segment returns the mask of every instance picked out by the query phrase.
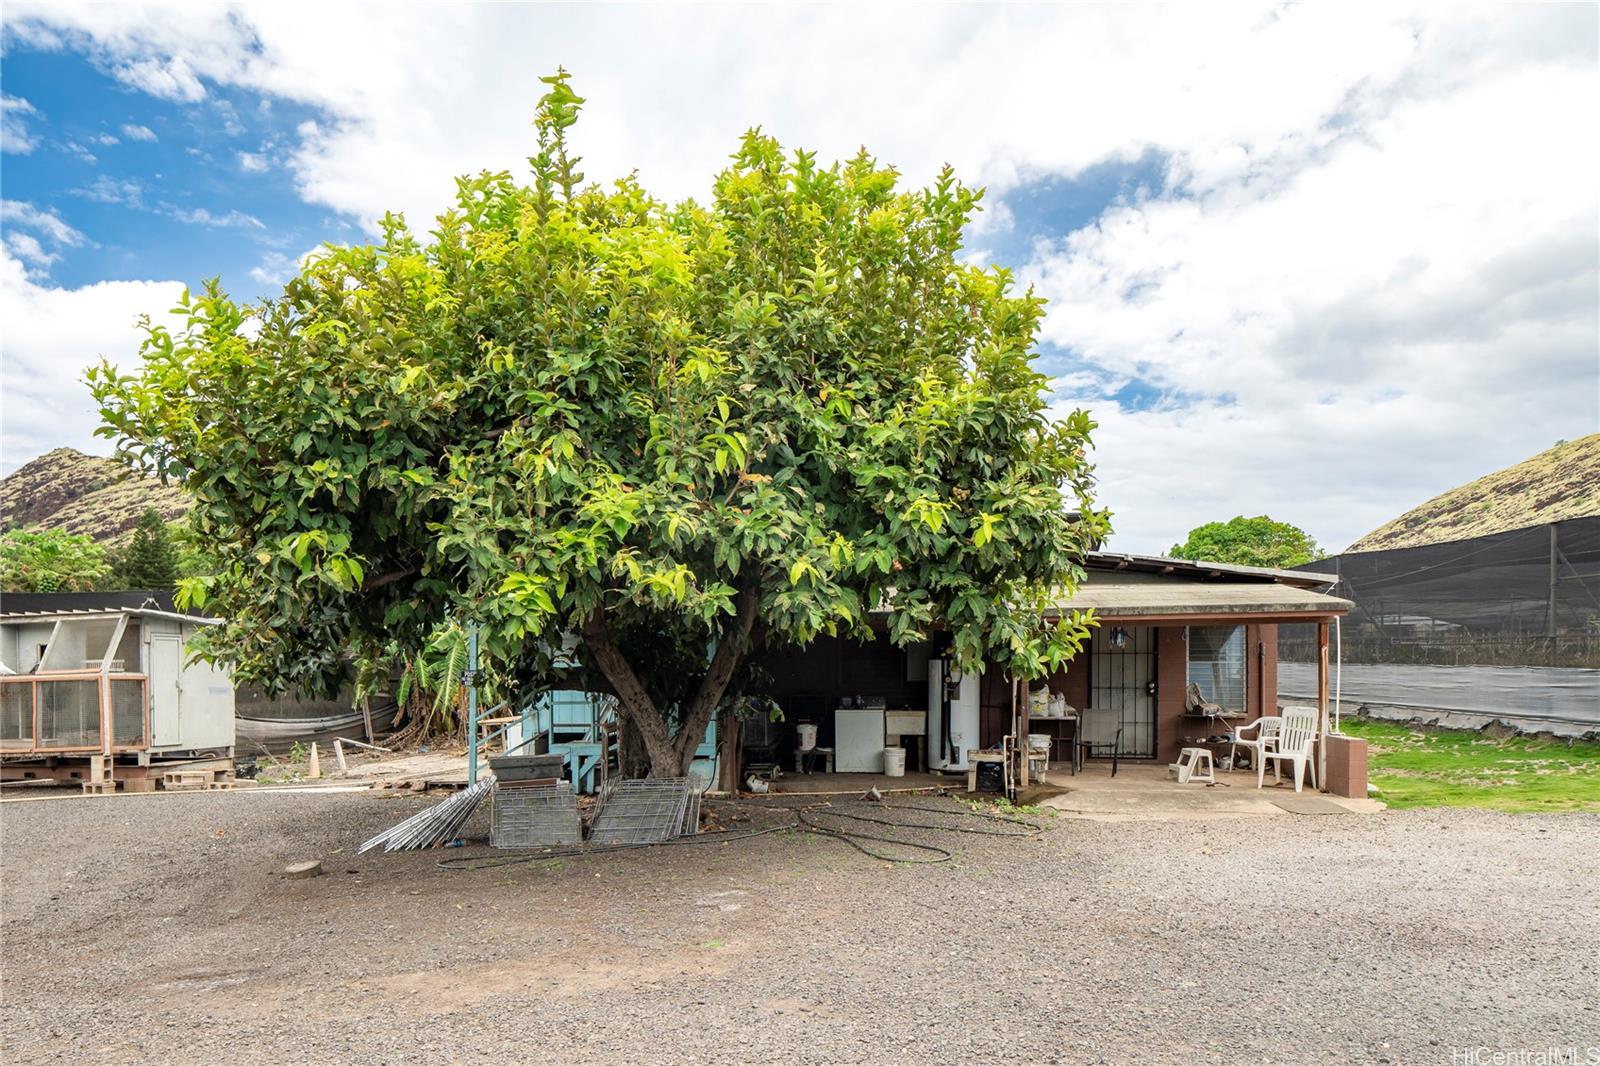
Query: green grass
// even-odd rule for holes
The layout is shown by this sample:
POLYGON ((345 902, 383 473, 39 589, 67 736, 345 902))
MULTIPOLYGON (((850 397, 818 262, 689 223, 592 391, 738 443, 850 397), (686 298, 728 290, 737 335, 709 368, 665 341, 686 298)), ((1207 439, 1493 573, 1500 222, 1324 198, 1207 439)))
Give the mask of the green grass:
POLYGON ((1510 812, 1565 811, 1600 811, 1600 744, 1518 736, 1498 738, 1470 731, 1436 729, 1420 730, 1406 725, 1368 720, 1344 719, 1344 732, 1367 740, 1369 747, 1369 781, 1378 787, 1377 797, 1394 809, 1441 806, 1483 808, 1510 812))

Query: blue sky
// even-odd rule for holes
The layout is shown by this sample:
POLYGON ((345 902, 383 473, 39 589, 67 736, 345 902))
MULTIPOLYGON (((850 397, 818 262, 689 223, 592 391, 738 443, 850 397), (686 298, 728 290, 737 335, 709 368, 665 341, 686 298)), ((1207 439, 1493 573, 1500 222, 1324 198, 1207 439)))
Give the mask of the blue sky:
POLYGON ((59 286, 76 287, 101 281, 172 277, 194 284, 216 274, 232 294, 250 300, 266 294, 274 287, 250 275, 275 254, 294 255, 325 240, 349 239, 360 234, 350 218, 303 201, 276 155, 293 142, 298 124, 316 116, 311 108, 245 91, 221 89, 197 103, 167 100, 134 90, 101 70, 80 52, 8 47, 1 85, 8 96, 25 99, 37 113, 26 120, 41 142, 31 153, 4 156, 4 196, 53 211, 87 239, 76 246, 62 246, 48 273, 59 286))
POLYGON ((945 163, 991 193, 969 239, 973 255, 1010 266, 1050 302, 1039 345, 1059 410, 1085 406, 1099 422, 1094 457, 1121 549, 1162 551, 1199 522, 1261 512, 1295 522, 1334 549, 1430 496, 1600 425, 1600 30, 1581 5, 1369 6, 1242 4, 1213 7, 794 5, 326 5, 309 33, 301 7, 250 1, 225 6, 7 5, 3 19, 0 264, 4 388, 0 390, 0 471, 58 445, 103 451, 81 372, 100 355, 127 366, 137 349, 136 317, 169 309, 181 288, 215 275, 242 300, 268 295, 321 242, 363 240, 385 210, 403 211, 417 229, 449 202, 454 175, 484 169, 524 170, 538 76, 565 64, 588 101, 576 136, 591 180, 634 171, 662 197, 703 195, 743 129, 758 123, 789 144, 841 159, 863 144, 919 184, 945 163))

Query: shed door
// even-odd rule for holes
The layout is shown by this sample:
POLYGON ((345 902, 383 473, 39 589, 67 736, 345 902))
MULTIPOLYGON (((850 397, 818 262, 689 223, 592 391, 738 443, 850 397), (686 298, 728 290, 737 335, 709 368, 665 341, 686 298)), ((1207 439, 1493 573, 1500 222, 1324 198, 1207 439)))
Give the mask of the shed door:
POLYGON ((1155 654, 1155 630, 1150 627, 1121 627, 1102 625, 1093 631, 1090 648, 1090 707, 1103 711, 1116 710, 1122 726, 1121 750, 1124 755, 1154 757, 1156 749, 1155 699, 1150 690, 1156 677, 1155 654))
POLYGON ((181 742, 181 709, 179 690, 182 659, 182 641, 177 634, 156 633, 150 636, 148 673, 150 689, 150 714, 153 748, 176 745, 181 742))

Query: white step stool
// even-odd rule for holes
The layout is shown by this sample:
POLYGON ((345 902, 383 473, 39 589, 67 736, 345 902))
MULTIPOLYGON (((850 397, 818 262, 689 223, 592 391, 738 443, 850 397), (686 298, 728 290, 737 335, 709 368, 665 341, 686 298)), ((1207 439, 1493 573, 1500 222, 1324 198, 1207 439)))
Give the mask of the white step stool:
POLYGON ((1168 767, 1175 774, 1179 783, 1202 782, 1215 785, 1213 756, 1209 749, 1194 747, 1186 747, 1181 750, 1178 761, 1168 767))

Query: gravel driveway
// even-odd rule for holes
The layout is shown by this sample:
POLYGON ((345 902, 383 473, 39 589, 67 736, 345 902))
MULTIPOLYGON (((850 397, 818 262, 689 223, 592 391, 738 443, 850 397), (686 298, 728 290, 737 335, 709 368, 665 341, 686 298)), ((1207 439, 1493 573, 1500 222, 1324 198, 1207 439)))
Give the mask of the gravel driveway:
MULTIPOLYGON (((919 830, 873 830, 950 847, 957 859, 940 865, 887 864, 818 835, 784 832, 738 842, 627 852, 463 872, 439 869, 441 856, 499 855, 486 849, 354 857, 354 844, 429 801, 394 794, 208 794, 0 803, 3 838, 3 1059, 7 1062, 756 1062, 817 1063, 1237 1061, 1451 1063, 1452 1047, 1534 1048, 1600 1044, 1600 816, 1431 812, 1108 824, 1053 817, 1044 835, 1010 839, 919 830), (321 857, 330 876, 292 882, 278 875, 287 862, 321 857)), ((889 811, 897 820, 945 817, 889 811)))

